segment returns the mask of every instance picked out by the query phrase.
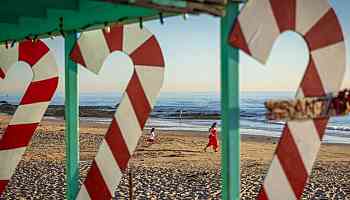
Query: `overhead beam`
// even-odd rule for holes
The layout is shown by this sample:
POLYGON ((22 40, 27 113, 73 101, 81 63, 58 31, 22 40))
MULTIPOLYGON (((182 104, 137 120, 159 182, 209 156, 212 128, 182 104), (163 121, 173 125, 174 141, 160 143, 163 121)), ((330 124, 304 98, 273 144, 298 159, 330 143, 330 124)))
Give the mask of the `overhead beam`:
MULTIPOLYGON (((151 19, 158 18, 160 14, 158 10, 132 6, 117 4, 119 5, 103 2, 99 2, 88 0, 81 0, 77 10, 61 9, 52 9, 48 8, 47 15, 45 18, 38 20, 30 18, 26 18, 26 16, 21 16, 18 24, 8 24, 4 23, 0 24, 1 29, 0 36, 0 43, 4 43, 6 41, 20 41, 28 37, 33 37, 37 36, 40 38, 45 38, 49 37, 49 33, 55 35, 60 35, 61 28, 60 27, 60 19, 63 18, 63 31, 67 33, 84 31, 103 27, 106 22, 110 23, 112 22, 129 23, 138 21, 141 16, 144 21, 151 19)), ((164 13, 164 16, 172 15, 169 13, 164 13)))

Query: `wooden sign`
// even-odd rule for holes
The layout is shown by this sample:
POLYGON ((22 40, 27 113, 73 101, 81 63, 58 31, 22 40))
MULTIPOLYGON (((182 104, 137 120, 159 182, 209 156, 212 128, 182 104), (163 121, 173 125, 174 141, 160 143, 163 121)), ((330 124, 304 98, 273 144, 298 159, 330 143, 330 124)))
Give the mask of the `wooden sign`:
POLYGON ((306 97, 301 99, 293 100, 270 100, 265 103, 265 106, 267 110, 267 119, 272 120, 304 120, 320 118, 324 118, 338 116, 342 116, 346 115, 350 113, 350 90, 346 89, 342 91, 335 95, 330 95, 322 97, 306 97))

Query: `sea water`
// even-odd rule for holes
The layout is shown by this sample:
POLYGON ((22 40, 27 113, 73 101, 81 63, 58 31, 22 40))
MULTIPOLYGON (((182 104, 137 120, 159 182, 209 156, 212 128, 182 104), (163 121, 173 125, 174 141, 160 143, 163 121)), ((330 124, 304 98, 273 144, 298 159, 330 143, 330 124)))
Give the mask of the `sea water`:
MULTIPOLYGON (((150 119, 147 121, 146 128, 153 127, 162 130, 174 130, 197 131, 207 132, 209 127, 213 122, 217 122, 220 129, 220 94, 211 92, 203 92, 199 93, 161 93, 150 119)), ((265 115, 264 101, 271 99, 292 99, 294 94, 291 92, 242 92, 240 98, 240 130, 241 134, 252 135, 258 135, 275 137, 279 137, 285 122, 273 122, 266 120, 265 115)), ((346 143, 350 144, 350 116, 345 117, 335 117, 331 119, 327 127, 324 142, 331 143, 346 143)), ((80 96, 80 106, 110 106, 112 111, 121 99, 121 93, 82 93, 80 96)), ((18 104, 20 95, 0 95, 0 101, 6 101, 12 104, 18 104)), ((108 118, 81 118, 81 120, 102 123, 108 123, 112 120, 108 118)), ((57 94, 50 105, 63 105, 65 97, 61 94, 57 94)))

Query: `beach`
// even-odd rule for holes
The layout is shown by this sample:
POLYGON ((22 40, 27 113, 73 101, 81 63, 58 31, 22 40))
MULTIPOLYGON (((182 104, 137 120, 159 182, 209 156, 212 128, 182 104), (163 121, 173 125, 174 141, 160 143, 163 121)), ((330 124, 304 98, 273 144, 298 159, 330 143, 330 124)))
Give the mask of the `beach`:
MULTIPOLYGON (((192 131, 157 131, 158 136, 154 145, 147 142, 145 136, 149 130, 145 130, 144 135, 140 140, 136 151, 115 194, 115 199, 129 199, 129 179, 132 180, 133 194, 133 199, 220 199, 221 195, 220 159, 220 153, 215 153, 210 149, 206 152, 202 151, 207 142, 207 133, 192 131)), ((64 136, 64 121, 59 119, 45 119, 40 125, 14 175, 2 199, 64 199, 65 189, 64 166, 65 157, 64 136)), ((306 186, 303 199, 350 199, 350 144, 323 144, 312 172, 311 178, 306 186)), ((264 136, 243 135, 241 143, 241 199, 255 199, 272 158, 278 139, 264 136)), ((81 179, 83 180, 100 143, 109 125, 82 121, 80 125, 80 139, 81 179)), ((5 129, 9 117, 2 114, 0 127, 5 129)))

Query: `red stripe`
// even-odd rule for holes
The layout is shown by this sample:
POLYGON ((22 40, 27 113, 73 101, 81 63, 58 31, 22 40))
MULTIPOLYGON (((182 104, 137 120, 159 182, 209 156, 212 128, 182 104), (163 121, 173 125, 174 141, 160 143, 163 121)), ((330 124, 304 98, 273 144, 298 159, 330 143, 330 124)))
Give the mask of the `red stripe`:
POLYGON ((19 44, 19 61, 23 61, 27 63, 31 66, 35 65, 49 50, 45 43, 40 40, 39 40, 36 42, 34 42, 26 40, 27 41, 24 41, 19 44))
POLYGON ((311 51, 327 46, 337 43, 341 41, 344 41, 343 33, 341 29, 341 26, 339 22, 336 14, 333 9, 330 9, 309 31, 305 36, 305 39, 307 42, 311 51))
POLYGON ((95 161, 96 160, 94 160, 91 167, 89 171, 86 179, 84 183, 85 186, 92 200, 110 200, 112 197, 110 192, 105 182, 95 161))
POLYGON ((123 46, 123 26, 116 25, 118 26, 113 26, 110 28, 110 32, 108 32, 105 30, 103 30, 103 33, 106 40, 106 42, 109 48, 110 52, 117 51, 121 51, 123 46))
POLYGON ((309 64, 307 68, 301 83, 301 87, 303 91, 305 97, 325 96, 325 91, 324 91, 322 82, 319 76, 319 74, 314 63, 312 56, 310 54, 310 59, 309 64))
POLYGON ((270 0, 270 2, 273 12, 274 15, 279 28, 280 32, 283 32, 287 30, 295 30, 296 20, 296 0, 283 0, 285 1, 277 0, 270 0))
POLYGON ((313 120, 315 126, 317 130, 318 135, 320 139, 321 142, 325 133, 326 128, 329 120, 328 118, 323 118, 325 119, 317 119, 313 120))
POLYGON ((3 68, 0 68, 0 78, 3 79, 4 79, 6 75, 5 76, 5 72, 1 69, 3 68))
MULTIPOLYGON (((282 138, 281 138, 276 151, 276 155, 278 158, 285 173, 294 192, 296 196, 296 200, 300 198, 303 192, 306 181, 307 181, 308 175, 301 157, 300 156, 298 149, 287 125, 286 125, 283 131, 282 138)), ((309 134, 306 131, 305 134, 309 134)))
POLYGON ((108 145, 111 150, 115 160, 117 161, 119 168, 123 171, 127 169, 127 165, 130 158, 131 157, 127 146, 123 137, 120 129, 114 117, 108 131, 106 135, 106 140, 108 145))
POLYGON ((133 52, 129 55, 132 60, 134 65, 142 65, 153 66, 164 67, 164 61, 162 52, 158 42, 157 41, 155 37, 156 36, 153 36, 150 38, 140 46, 133 52))
POLYGON ((21 101, 20 105, 31 104, 33 103, 44 102, 50 101, 54 94, 57 88, 58 82, 58 76, 54 78, 48 79, 40 81, 32 82, 29 86, 26 92, 21 101))
POLYGON ((3 150, 16 148, 25 147, 27 146, 39 123, 34 123, 32 124, 24 124, 12 125, 8 125, 4 134, 1 140, 0 141, 0 150, 3 150))
POLYGON ((229 43, 233 46, 238 48, 242 50, 249 55, 251 55, 251 53, 248 46, 246 39, 242 31, 241 26, 239 20, 237 20, 231 32, 229 39, 229 43))
POLYGON ((4 191, 5 191, 6 187, 8 184, 9 180, 0 180, 0 197, 1 195, 4 191))
POLYGON ((143 129, 147 119, 151 111, 151 107, 148 102, 147 97, 146 97, 143 89, 136 72, 134 72, 130 81, 127 87, 126 91, 130 99, 132 105, 135 111, 135 113, 138 119, 141 129, 143 129))
POLYGON ((264 186, 262 185, 260 192, 257 198, 257 200, 268 200, 268 197, 265 190, 264 186))
POLYGON ((74 62, 79 64, 85 67, 86 67, 86 65, 83 57, 82 56, 80 48, 78 42, 77 42, 70 55, 71 58, 74 62))

